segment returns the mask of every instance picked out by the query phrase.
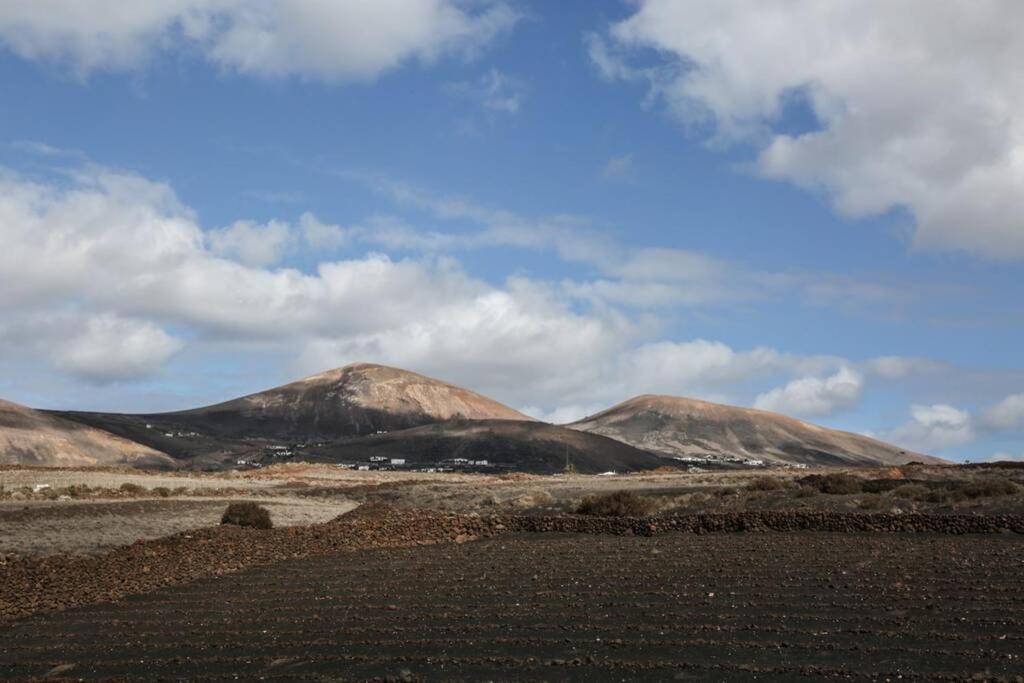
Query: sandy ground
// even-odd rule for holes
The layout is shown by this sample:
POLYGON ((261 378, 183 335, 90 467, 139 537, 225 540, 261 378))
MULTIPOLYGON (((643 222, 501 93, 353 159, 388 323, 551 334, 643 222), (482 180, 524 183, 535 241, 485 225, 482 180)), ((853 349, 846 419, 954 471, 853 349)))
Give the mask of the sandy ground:
MULTIPOLYGON (((140 540, 153 539, 188 530, 217 525, 230 498, 172 498, 120 501, 44 501, 0 502, 0 556, 41 556, 61 554, 94 555, 140 540)), ((275 526, 296 526, 323 523, 356 507, 356 503, 344 500, 320 500, 289 497, 250 498, 268 507, 275 526)))

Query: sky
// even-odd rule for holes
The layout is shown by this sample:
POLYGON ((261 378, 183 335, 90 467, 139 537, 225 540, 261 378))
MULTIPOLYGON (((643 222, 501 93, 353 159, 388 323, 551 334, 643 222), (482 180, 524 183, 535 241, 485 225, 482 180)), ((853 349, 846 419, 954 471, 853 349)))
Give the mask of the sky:
POLYGON ((642 393, 681 395, 771 410, 957 460, 1024 459, 1024 77, 1023 4, 1012 0, 834 0, 566 0, 149 0, 0 1, 0 395, 34 407, 145 412, 193 407, 250 393, 357 360, 407 368, 475 389, 545 420, 566 422, 642 393))

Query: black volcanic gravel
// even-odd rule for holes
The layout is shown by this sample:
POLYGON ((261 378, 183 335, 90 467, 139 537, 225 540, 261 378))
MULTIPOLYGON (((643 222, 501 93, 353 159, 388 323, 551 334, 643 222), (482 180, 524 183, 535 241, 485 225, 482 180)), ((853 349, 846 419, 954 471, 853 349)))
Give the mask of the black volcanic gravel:
POLYGON ((753 534, 661 534, 654 537, 539 533, 504 535, 471 543, 349 550, 267 566, 154 591, 118 602, 31 617, 0 631, 0 678, 14 680, 51 675, 89 679, 148 679, 399 680, 714 680, 817 677, 852 679, 902 678, 1020 680, 1024 670, 1024 539, 1016 534, 965 535, 796 532, 753 534))

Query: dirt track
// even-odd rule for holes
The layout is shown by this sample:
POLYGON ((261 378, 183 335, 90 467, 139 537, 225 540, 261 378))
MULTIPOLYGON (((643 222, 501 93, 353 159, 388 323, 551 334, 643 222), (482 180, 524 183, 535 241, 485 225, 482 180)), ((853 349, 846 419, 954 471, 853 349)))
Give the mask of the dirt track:
POLYGON ((377 676, 436 679, 748 679, 754 673, 787 677, 826 675, 846 678, 912 676, 962 678, 980 673, 1012 680, 1024 673, 1024 542, 1019 535, 853 534, 794 532, 746 534, 667 534, 651 537, 565 534, 515 534, 459 545, 351 550, 277 564, 161 590, 119 602, 29 618, 0 634, 0 678, 26 678, 50 672, 76 678, 108 677, 361 679, 377 676))

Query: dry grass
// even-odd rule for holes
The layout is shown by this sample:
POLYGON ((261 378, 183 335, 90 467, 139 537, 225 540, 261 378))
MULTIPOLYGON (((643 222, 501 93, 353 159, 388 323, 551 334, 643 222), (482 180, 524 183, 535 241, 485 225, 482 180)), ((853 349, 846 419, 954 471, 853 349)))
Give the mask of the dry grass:
POLYGON ((602 495, 585 497, 575 511, 579 514, 599 516, 628 517, 645 516, 652 514, 657 506, 650 498, 627 491, 619 491, 614 493, 602 495))

